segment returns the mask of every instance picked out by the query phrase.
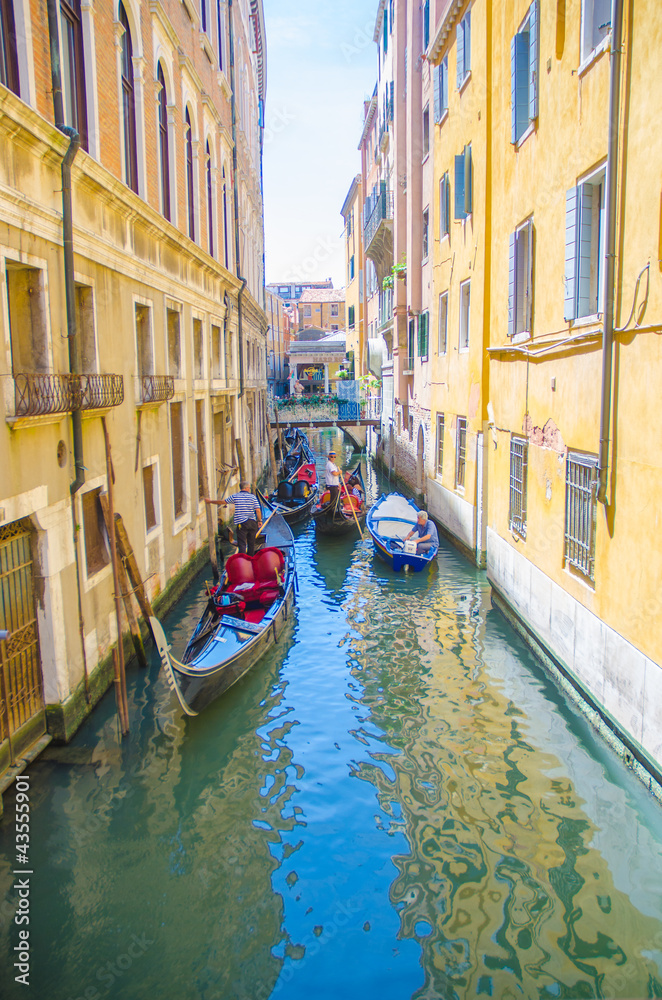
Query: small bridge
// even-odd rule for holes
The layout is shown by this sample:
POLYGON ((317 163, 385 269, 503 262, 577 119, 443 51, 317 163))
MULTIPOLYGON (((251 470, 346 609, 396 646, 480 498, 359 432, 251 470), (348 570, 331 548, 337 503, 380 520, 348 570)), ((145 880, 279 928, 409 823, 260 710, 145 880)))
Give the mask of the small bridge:
MULTIPOLYGON (((278 426, 292 425, 307 428, 321 428, 338 427, 346 431, 355 443, 364 448, 366 441, 366 431, 368 427, 380 428, 381 420, 378 415, 378 407, 363 404, 358 402, 342 400, 338 401, 323 401, 316 405, 307 406, 302 398, 297 404, 278 408, 278 426)), ((275 414, 272 408, 270 423, 272 430, 277 428, 275 414)))

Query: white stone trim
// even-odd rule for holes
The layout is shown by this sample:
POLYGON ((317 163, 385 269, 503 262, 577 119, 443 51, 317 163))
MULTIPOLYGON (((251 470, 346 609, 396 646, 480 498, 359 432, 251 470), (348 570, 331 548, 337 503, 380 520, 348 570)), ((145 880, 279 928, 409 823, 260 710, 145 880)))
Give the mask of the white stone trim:
POLYGON ((613 718, 629 741, 641 747, 658 765, 662 766, 662 668, 535 566, 514 546, 489 527, 487 537, 487 574, 490 582, 541 644, 578 683, 600 708, 613 718))

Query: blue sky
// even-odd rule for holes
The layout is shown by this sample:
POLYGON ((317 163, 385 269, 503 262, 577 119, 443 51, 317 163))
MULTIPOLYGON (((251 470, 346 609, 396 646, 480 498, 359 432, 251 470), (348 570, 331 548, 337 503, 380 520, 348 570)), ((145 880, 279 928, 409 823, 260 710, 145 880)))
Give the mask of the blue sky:
POLYGON ((377 78, 377 48, 372 39, 379 0, 264 0, 267 43, 267 96, 265 120, 264 185, 267 282, 282 280, 319 280, 332 276, 335 288, 344 286, 344 252, 341 239, 343 222, 339 213, 353 177, 361 170, 357 147, 362 127, 363 100, 371 95, 377 78))

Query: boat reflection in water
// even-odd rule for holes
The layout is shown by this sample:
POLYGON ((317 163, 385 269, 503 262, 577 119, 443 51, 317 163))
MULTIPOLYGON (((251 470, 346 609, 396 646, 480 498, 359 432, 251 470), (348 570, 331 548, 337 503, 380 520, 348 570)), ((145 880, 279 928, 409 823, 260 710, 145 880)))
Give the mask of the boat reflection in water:
MULTIPOLYGON (((173 699, 153 651, 149 671, 131 673, 131 733, 118 748, 112 695, 99 706, 91 726, 33 770, 35 822, 31 846, 34 864, 45 876, 34 881, 30 931, 37 955, 30 982, 34 996, 63 1000, 86 995, 85 986, 96 987, 98 996, 135 1000, 147 997, 210 998, 270 996, 284 963, 273 951, 290 945, 283 937, 283 899, 272 887, 273 876, 282 863, 285 841, 297 843, 298 818, 291 800, 299 771, 285 742, 291 727, 289 712, 284 706, 287 684, 278 677, 290 643, 282 642, 265 655, 260 664, 192 722, 185 719, 173 699), (114 974, 107 966, 128 953, 131 959, 130 975, 114 974)), ((4 997, 13 998, 12 950, 15 928, 7 921, 0 924, 0 971, 4 997)), ((190 603, 190 613, 165 620, 179 657, 202 608, 203 596, 190 603)), ((10 898, 13 875, 0 868, 0 892, 10 898)), ((14 830, 4 823, 0 848, 14 830)), ((202 595, 203 580, 190 590, 202 595)))
POLYGON ((584 744, 594 742, 595 757, 578 748, 573 730, 588 725, 569 708, 532 658, 527 671, 512 650, 513 636, 498 614, 490 611, 485 583, 458 586, 453 579, 454 554, 440 552, 440 577, 434 592, 412 589, 398 601, 368 583, 348 599, 345 609, 360 638, 353 643, 356 701, 370 710, 369 723, 355 733, 362 755, 355 774, 376 787, 385 833, 404 832, 411 850, 391 858, 398 871, 389 893, 400 920, 400 937, 420 942, 425 981, 415 998, 518 997, 654 997, 662 995, 656 958, 662 957, 662 927, 658 894, 642 865, 639 839, 651 839, 623 788, 633 776, 607 773, 622 766, 590 732, 583 733, 584 744))

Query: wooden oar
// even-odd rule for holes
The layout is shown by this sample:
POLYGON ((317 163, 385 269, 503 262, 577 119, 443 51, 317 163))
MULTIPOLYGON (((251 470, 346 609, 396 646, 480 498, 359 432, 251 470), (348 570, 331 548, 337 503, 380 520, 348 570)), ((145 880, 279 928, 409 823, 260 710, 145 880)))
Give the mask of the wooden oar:
POLYGON ((277 508, 272 511, 272 512, 269 516, 266 521, 263 522, 256 534, 256 536, 263 533, 266 526, 274 515, 279 512, 277 508))
POLYGON ((353 516, 360 534, 361 539, 363 540, 364 536, 359 523, 351 496, 347 488, 343 475, 341 473, 341 481, 344 489, 349 501, 353 516))

